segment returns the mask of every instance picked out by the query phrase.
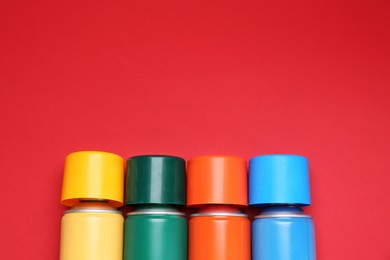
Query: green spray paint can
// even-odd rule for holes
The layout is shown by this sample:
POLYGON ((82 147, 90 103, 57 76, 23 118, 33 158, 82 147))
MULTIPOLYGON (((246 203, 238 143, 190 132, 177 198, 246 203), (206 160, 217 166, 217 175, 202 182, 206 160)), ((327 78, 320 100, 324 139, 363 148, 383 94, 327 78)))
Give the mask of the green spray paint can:
POLYGON ((187 220, 184 213, 180 212, 177 207, 185 205, 185 188, 186 184, 185 163, 184 159, 175 156, 153 155, 129 157, 127 167, 126 192, 126 205, 133 206, 134 210, 128 213, 125 223, 124 250, 124 260, 187 260, 187 220))

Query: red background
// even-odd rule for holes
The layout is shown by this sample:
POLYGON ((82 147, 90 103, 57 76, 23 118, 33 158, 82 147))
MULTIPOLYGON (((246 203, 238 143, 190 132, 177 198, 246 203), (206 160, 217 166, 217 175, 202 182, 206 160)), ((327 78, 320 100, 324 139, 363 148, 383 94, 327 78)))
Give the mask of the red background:
POLYGON ((305 155, 310 159, 313 205, 306 210, 315 217, 318 260, 355 259, 390 259, 389 183, 390 107, 390 1, 203 1, 21 1, 1 0, 0 5, 0 55, 1 169, 0 192, 2 203, 0 218, 0 259, 58 259, 59 251, 60 219, 64 208, 59 204, 65 155, 73 151, 94 149, 114 152, 126 157, 141 154, 157 153, 178 155, 188 159, 195 155, 218 154, 238 155, 247 158, 266 153, 295 153, 305 155))

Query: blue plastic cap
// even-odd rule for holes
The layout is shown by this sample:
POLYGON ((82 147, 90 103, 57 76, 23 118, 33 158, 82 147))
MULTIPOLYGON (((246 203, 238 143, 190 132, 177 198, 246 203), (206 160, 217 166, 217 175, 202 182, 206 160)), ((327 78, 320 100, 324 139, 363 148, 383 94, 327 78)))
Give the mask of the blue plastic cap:
POLYGON ((278 155, 265 155, 252 158, 249 162, 249 205, 254 205, 263 206, 267 204, 295 204, 301 206, 306 206, 311 204, 310 195, 310 190, 308 166, 308 160, 305 156, 277 154, 278 155))

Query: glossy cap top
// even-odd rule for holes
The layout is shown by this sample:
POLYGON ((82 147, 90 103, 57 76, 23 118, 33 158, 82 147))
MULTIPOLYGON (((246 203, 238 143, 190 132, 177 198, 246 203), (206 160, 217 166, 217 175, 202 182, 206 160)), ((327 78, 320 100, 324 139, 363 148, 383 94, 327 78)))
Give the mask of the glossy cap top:
POLYGON ((123 205, 124 173, 124 162, 123 158, 115 154, 111 153, 95 151, 81 151, 69 154, 66 158, 65 164, 61 199, 61 203, 66 206, 73 206, 79 203, 80 200, 107 200, 113 206, 118 207, 123 205))
POLYGON ((125 200, 126 205, 139 204, 160 204, 185 205, 186 195, 186 187, 185 160, 179 157, 162 155, 146 155, 142 156, 137 156, 129 158, 127 164, 127 170, 126 191, 125 200))
POLYGON ((281 204, 296 204, 302 206, 311 205, 310 196, 308 161, 305 157, 296 155, 275 154, 277 155, 265 155, 252 158, 249 162, 249 204, 252 205, 281 204))
POLYGON ((201 156, 190 159, 188 163, 187 178, 187 205, 194 206, 208 204, 226 204, 243 206, 247 205, 247 169, 245 160, 243 158, 232 156, 201 156))

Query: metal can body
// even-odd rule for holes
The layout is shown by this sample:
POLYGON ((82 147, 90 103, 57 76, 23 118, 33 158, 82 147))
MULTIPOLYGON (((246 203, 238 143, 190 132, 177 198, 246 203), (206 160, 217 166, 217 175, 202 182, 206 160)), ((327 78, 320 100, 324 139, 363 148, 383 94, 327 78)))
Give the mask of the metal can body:
POLYGON ((177 211, 159 210, 142 210, 129 213, 125 222, 124 255, 124 260, 187 260, 187 220, 184 214, 177 211))
POLYGON ((119 211, 111 210, 81 210, 73 211, 71 210, 63 216, 61 224, 61 239, 60 260, 122 260, 123 254, 123 227, 124 221, 123 217, 119 211))
POLYGON ((311 217, 300 212, 296 212, 283 210, 275 210, 271 212, 269 211, 256 217, 252 224, 252 260, 316 260, 315 250, 314 227, 311 217))
POLYGON ((219 213, 205 213, 193 214, 189 222, 189 260, 250 260, 250 221, 245 214, 225 213, 217 212, 219 213))

